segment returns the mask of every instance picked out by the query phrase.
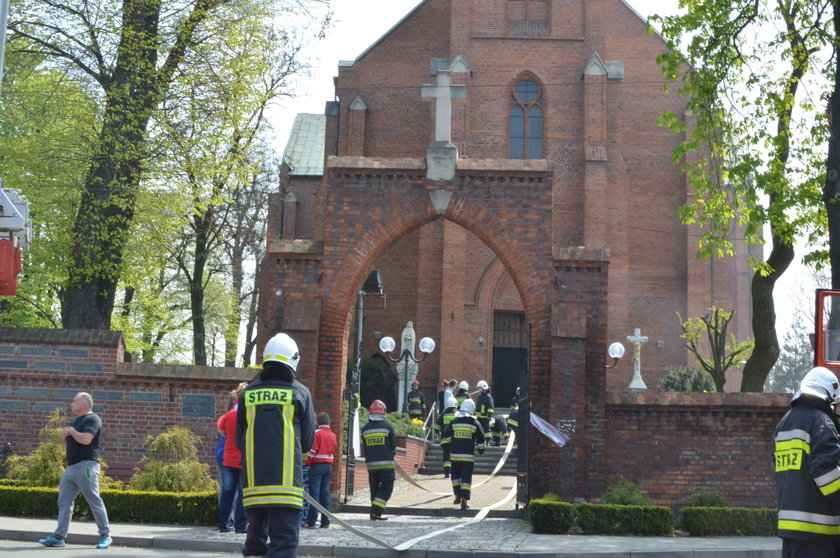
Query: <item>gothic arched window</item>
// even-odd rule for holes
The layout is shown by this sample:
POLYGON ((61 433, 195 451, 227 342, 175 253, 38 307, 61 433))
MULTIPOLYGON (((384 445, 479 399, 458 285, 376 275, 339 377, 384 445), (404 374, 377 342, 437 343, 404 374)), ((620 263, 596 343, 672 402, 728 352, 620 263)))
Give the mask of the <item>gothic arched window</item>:
POLYGON ((542 158, 543 116, 543 105, 541 88, 528 78, 517 83, 513 89, 510 100, 509 125, 509 158, 522 159, 537 159, 542 158))

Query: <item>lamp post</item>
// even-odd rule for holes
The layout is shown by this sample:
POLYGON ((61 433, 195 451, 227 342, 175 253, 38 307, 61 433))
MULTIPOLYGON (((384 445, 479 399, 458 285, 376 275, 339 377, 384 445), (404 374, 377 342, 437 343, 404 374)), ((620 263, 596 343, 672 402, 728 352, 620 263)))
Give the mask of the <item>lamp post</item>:
POLYGON ((351 373, 351 379, 348 394, 348 415, 345 487, 345 504, 354 493, 355 456, 354 443, 355 432, 353 428, 356 406, 355 395, 360 393, 363 321, 364 315, 364 298, 368 295, 382 296, 383 288, 379 269, 374 269, 370 273, 358 295, 357 308, 356 361, 351 373))
POLYGON ((608 351, 608 355, 613 359, 613 363, 609 365, 605 365, 607 369, 613 368, 624 355, 625 350, 622 344, 618 342, 614 342, 609 346, 608 351))
POLYGON ((420 340, 419 345, 419 349, 424 355, 421 359, 416 359, 408 348, 403 349, 402 354, 396 358, 392 357, 391 353, 396 347, 394 339, 390 337, 385 337, 380 340, 379 347, 382 352, 393 362, 398 362, 403 361, 404 365, 403 372, 403 379, 404 387, 402 412, 408 413, 407 403, 408 391, 408 367, 409 359, 417 364, 424 361, 427 356, 435 350, 435 343, 432 338, 426 337, 420 340))

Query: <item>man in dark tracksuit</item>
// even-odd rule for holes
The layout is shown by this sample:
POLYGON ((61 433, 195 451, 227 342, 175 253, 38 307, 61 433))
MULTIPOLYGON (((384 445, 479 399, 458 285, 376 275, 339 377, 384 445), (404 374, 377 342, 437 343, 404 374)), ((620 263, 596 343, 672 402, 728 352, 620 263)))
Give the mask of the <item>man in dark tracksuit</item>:
POLYGON ((413 419, 425 419, 427 411, 424 394, 419 389, 419 380, 413 380, 411 386, 411 390, 408 396, 407 401, 408 414, 413 419))
POLYGON ((480 393, 476 401, 476 417, 481 425, 485 433, 489 435, 490 431, 489 425, 490 419, 494 413, 494 401, 492 396, 489 391, 489 387, 486 381, 482 380, 477 383, 480 393))
POLYGON ((396 436, 393 427, 385 421, 386 407, 382 401, 374 400, 369 409, 369 422, 362 428, 361 433, 362 442, 369 479, 371 503, 370 520, 386 520, 382 516, 393 490, 395 480, 394 461, 394 454, 396 450, 396 436))
POLYGON ((445 408, 443 412, 438 418, 435 424, 435 429, 441 437, 440 445, 443 453, 443 460, 444 478, 449 478, 451 466, 450 450, 451 440, 444 440, 442 434, 446 427, 455 417, 457 410, 457 400, 452 396, 445 403, 445 408))
POLYGON ((450 424, 445 428, 443 438, 451 440, 451 458, 452 462, 451 479, 455 497, 454 504, 460 504, 462 510, 468 509, 471 492, 471 484, 475 458, 474 454, 477 449, 479 455, 483 454, 485 446, 485 436, 481 426, 473 415, 475 408, 474 402, 469 399, 461 404, 460 410, 450 424))
POLYGON ((801 382, 799 390, 791 399, 791 408, 778 424, 775 436, 775 473, 778 491, 778 535, 783 539, 782 558, 835 558, 840 556, 840 442, 838 438, 839 425, 831 407, 840 399, 840 385, 834 373, 825 368, 817 367, 807 373, 801 382))
POLYGON ((297 345, 288 335, 280 333, 269 340, 263 352, 263 368, 259 378, 247 386, 241 395, 238 403, 236 441, 242 453, 243 504, 249 519, 243 555, 271 558, 294 558, 297 551, 301 511, 303 502, 303 455, 308 453, 314 440, 315 416, 309 391, 294 376, 299 360, 297 345))

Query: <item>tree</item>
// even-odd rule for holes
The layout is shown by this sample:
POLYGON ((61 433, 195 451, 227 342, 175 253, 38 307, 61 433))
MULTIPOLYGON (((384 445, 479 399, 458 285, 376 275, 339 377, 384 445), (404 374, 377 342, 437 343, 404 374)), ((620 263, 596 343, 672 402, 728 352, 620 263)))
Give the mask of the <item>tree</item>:
POLYGON ((723 392, 726 379, 726 371, 735 364, 749 357, 749 353, 753 350, 753 341, 738 342, 733 334, 727 332, 728 326, 736 311, 726 312, 712 307, 707 315, 691 318, 684 321, 681 316, 677 313, 683 333, 681 337, 686 341, 685 346, 688 351, 695 356, 700 367, 712 377, 717 392, 723 392), (706 357, 701 347, 701 338, 704 334, 708 343, 708 351, 711 357, 706 357))
POLYGON ((39 57, 11 53, 6 59, 6 70, 0 106, 0 173, 4 187, 19 189, 30 202, 30 215, 33 225, 33 240, 25 255, 16 297, 4 297, 0 304, 0 324, 6 327, 61 327, 60 306, 67 280, 67 257, 72 241, 70 232, 84 177, 85 162, 90 156, 91 144, 98 126, 96 100, 59 70, 43 67, 39 57))
POLYGON ((652 18, 662 26, 662 35, 671 50, 658 58, 667 80, 681 83, 681 91, 688 99, 686 117, 667 113, 661 121, 686 138, 674 151, 675 162, 681 160, 695 197, 681 209, 683 223, 700 227, 699 255, 704 257, 732 254, 731 237, 736 227, 745 227, 744 237, 753 247, 763 244, 763 227, 769 227, 772 249, 766 259, 752 258, 756 270, 751 281, 754 349, 744 368, 741 391, 760 391, 780 351, 775 329, 774 286, 794 258, 794 239, 801 235, 820 236, 825 229, 825 212, 821 202, 823 157, 819 150, 827 138, 826 115, 818 102, 827 85, 821 71, 821 57, 830 56, 834 36, 827 32, 826 10, 830 3, 792 0, 764 3, 742 0, 686 0, 682 15, 652 18))
POLYGON ((813 367, 814 357, 814 350, 808 333, 813 329, 813 320, 809 325, 806 321, 803 314, 798 314, 795 325, 785 332, 780 356, 768 377, 765 390, 771 392, 793 393, 797 390, 804 375, 813 367))
MULTIPOLYGON (((101 102, 101 122, 87 166, 81 198, 74 221, 68 280, 62 311, 62 321, 65 328, 109 329, 131 225, 135 217, 142 176, 149 159, 149 125, 160 104, 164 100, 190 52, 214 35, 213 23, 226 13, 221 9, 233 0, 184 0, 175 3, 145 2, 140 0, 56 2, 52 0, 23 0, 11 11, 10 44, 13 50, 45 57, 47 65, 72 67, 74 76, 85 90, 95 91, 101 102)), ((305 10, 323 0, 277 0, 274 9, 287 15, 294 9, 305 10)))

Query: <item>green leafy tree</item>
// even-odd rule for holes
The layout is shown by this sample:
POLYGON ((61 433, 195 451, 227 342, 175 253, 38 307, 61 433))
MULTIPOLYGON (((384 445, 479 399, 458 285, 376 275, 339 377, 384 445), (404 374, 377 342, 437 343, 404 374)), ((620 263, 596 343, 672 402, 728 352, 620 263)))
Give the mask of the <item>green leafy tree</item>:
POLYGON ((667 80, 677 83, 688 100, 686 116, 669 113, 661 121, 686 139, 674 150, 674 162, 680 162, 694 192, 679 214, 685 224, 700 228, 699 256, 720 256, 733 253, 732 235, 740 234, 753 246, 762 245, 765 226, 770 231, 771 249, 766 259, 752 258, 756 270, 751 281, 754 349, 744 368, 741 391, 760 391, 779 353, 773 296, 774 285, 794 258, 794 238, 804 235, 815 241, 824 235, 826 223, 822 195, 825 161, 822 149, 828 137, 827 114, 821 101, 828 89, 824 59, 833 57, 834 33, 829 30, 828 3, 793 0, 766 3, 743 0, 685 0, 680 15, 654 18, 670 50, 658 58, 667 80))
MULTIPOLYGON (((68 75, 98 98, 100 122, 89 156, 85 162, 86 169, 78 207, 74 220, 69 254, 67 287, 63 294, 62 321, 64 328, 109 329, 132 224, 136 216, 143 175, 154 153, 150 152, 150 125, 161 104, 171 93, 171 88, 192 52, 214 36, 230 11, 225 10, 234 0, 185 0, 172 3, 112 0, 54 2, 50 0, 20 0, 10 12, 10 50, 44 57, 45 65, 68 68, 68 75)), ((286 16, 324 3, 320 0, 275 0, 272 11, 286 16)))
POLYGON ((792 393, 796 391, 804 375, 813 367, 814 359, 814 351, 810 336, 813 332, 813 318, 809 323, 804 313, 798 313, 795 322, 784 334, 780 357, 768 377, 765 391, 787 393, 792 393))
POLYGON ((31 245, 24 256, 16 297, 4 297, 0 303, 0 324, 6 327, 61 327, 61 303, 67 281, 67 259, 72 241, 70 233, 83 182, 86 163, 90 156, 92 141, 98 129, 96 100, 82 87, 70 80, 61 69, 44 67, 40 57, 10 52, 6 58, 3 88, 0 100, 0 173, 4 187, 19 189, 30 203, 30 217, 33 225, 31 245))
POLYGON ((677 313, 683 333, 681 337, 685 340, 685 347, 696 359, 700 367, 711 376, 714 382, 716 391, 723 392, 726 379, 726 371, 731 367, 748 358, 753 348, 752 340, 738 342, 733 334, 727 332, 728 326, 736 311, 726 312, 712 306, 707 315, 690 318, 684 321, 681 316, 677 313), (703 348, 702 338, 705 338, 708 348, 706 353, 703 348))

